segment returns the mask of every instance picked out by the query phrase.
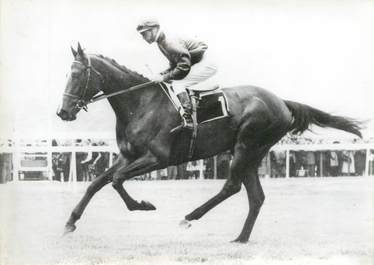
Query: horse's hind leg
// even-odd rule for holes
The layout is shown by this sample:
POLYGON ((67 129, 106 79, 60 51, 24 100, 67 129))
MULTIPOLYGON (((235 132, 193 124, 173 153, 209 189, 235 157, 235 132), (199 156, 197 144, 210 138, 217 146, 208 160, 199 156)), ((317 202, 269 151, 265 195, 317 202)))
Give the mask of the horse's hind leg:
POLYGON ((230 174, 224 185, 222 189, 219 193, 202 205, 189 214, 185 216, 185 220, 189 221, 193 220, 197 220, 199 219, 210 210, 229 197, 240 191, 243 177, 243 172, 246 172, 247 166, 247 160, 245 156, 247 152, 246 151, 246 147, 239 143, 235 146, 235 150, 233 160, 231 164, 230 170, 230 174))
MULTIPOLYGON (((258 167, 261 163, 261 159, 260 161, 254 162, 252 167, 248 171, 249 175, 245 178, 244 177, 243 183, 247 192, 247 195, 249 203, 249 212, 244 225, 240 234, 233 242, 239 242, 244 243, 248 241, 248 240, 261 207, 265 199, 265 196, 259 179, 258 172, 258 167)), ((259 156, 260 159, 263 156, 259 156)), ((264 156, 267 153, 265 152, 264 156)))
POLYGON ((187 221, 199 219, 201 217, 211 209, 230 196, 238 192, 243 181, 248 192, 248 196, 251 205, 251 209, 243 230, 242 234, 238 237, 238 241, 243 242, 247 241, 264 198, 261 187, 258 181, 253 181, 257 175, 252 172, 257 172, 258 166, 270 147, 284 134, 283 124, 278 119, 275 124, 272 121, 272 115, 261 101, 256 102, 247 106, 246 113, 241 126, 238 132, 237 141, 234 147, 234 155, 230 170, 230 175, 222 190, 217 195, 185 217, 187 221), (247 179, 249 174, 251 178, 247 179))

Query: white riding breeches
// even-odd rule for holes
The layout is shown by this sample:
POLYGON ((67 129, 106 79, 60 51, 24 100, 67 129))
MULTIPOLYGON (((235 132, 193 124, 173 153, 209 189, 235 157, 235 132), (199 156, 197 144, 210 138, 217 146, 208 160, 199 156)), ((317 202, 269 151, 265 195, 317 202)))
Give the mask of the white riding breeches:
MULTIPOLYGON (((186 77, 181 80, 176 80, 172 81, 172 86, 175 93, 176 94, 182 93, 182 92, 186 91, 186 89, 191 87, 204 81, 216 74, 217 70, 217 65, 209 58, 208 49, 204 54, 202 60, 191 67, 190 71, 186 77)), ((197 86, 194 90, 199 90, 199 87, 197 86)))

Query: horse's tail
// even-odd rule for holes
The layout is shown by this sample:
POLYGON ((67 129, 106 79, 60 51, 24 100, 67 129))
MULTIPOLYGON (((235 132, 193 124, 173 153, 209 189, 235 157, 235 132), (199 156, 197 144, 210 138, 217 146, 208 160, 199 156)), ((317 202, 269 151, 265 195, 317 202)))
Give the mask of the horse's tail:
POLYGON ((301 133, 308 129, 310 124, 314 124, 321 127, 329 127, 348 132, 356 135, 362 138, 361 129, 362 122, 349 118, 345 117, 332 115, 304 104, 299 103, 291 101, 285 100, 284 102, 293 115, 294 120, 290 129, 291 132, 295 134, 297 133, 301 133))

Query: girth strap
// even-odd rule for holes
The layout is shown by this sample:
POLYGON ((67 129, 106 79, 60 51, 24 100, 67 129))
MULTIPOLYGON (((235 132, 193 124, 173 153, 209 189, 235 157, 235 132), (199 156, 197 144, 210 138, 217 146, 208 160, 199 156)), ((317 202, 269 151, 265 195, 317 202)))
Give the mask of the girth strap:
POLYGON ((188 156, 188 160, 191 160, 193 156, 195 148, 195 144, 196 142, 198 125, 197 122, 197 109, 198 101, 199 103, 198 97, 194 92, 194 91, 186 89, 190 97, 192 108, 192 112, 191 116, 193 123, 193 128, 191 136, 189 149, 188 156))

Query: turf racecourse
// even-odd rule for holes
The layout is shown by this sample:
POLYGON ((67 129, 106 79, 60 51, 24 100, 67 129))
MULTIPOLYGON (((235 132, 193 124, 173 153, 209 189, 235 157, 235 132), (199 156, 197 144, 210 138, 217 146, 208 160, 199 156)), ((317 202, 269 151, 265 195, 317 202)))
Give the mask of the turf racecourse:
POLYGON ((78 225, 76 232, 63 238, 61 236, 64 224, 72 209, 81 197, 88 183, 71 184, 54 182, 25 182, 0 185, 0 261, 0 265, 19 264, 181 264, 347 264, 372 264, 374 238, 373 177, 342 177, 336 178, 262 179, 266 199, 249 243, 245 244, 230 243, 238 234, 244 222, 248 209, 246 195, 244 190, 224 202, 198 221, 194 221, 192 227, 187 230, 179 228, 178 223, 189 212, 216 193, 224 182, 219 180, 147 181, 131 181, 124 183, 128 191, 137 200, 145 199, 150 201, 158 208, 154 212, 129 212, 116 192, 108 185, 95 196, 78 225))

